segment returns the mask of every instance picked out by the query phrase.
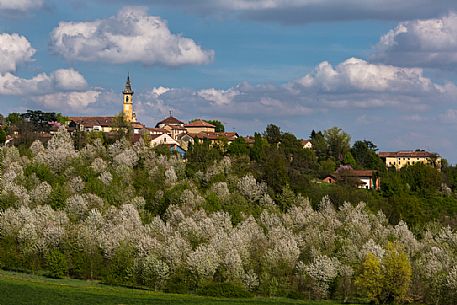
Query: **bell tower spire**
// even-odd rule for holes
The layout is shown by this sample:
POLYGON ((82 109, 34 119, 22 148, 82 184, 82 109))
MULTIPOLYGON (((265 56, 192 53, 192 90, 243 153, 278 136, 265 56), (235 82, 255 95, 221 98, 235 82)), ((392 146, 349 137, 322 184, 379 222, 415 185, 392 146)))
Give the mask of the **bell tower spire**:
POLYGON ((122 93, 123 93, 123 113, 124 119, 128 122, 136 122, 136 116, 134 112, 133 111, 133 97, 134 91, 132 90, 129 72, 128 74, 127 81, 126 81, 124 89, 122 93))

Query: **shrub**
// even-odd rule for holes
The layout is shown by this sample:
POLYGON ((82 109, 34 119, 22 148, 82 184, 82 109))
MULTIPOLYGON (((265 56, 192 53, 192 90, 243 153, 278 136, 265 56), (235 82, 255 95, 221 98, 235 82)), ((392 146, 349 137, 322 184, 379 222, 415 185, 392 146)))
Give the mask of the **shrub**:
POLYGON ((64 254, 57 249, 54 249, 46 255, 45 259, 46 259, 47 270, 48 270, 47 276, 53 278, 62 278, 66 275, 68 274, 68 266, 66 258, 64 254))
POLYGON ((209 283, 198 289, 197 289, 196 293, 200 295, 217 297, 238 298, 245 298, 252 297, 252 294, 245 289, 244 287, 240 286, 230 283, 209 283))

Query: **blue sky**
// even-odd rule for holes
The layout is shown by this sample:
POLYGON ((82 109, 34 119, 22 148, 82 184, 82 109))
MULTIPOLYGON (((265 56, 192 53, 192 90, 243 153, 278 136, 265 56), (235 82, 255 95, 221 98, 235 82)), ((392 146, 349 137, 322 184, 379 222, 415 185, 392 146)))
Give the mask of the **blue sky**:
POLYGON ((457 129, 457 5, 445 0, 255 0, 139 0, 135 1, 95 0, 88 1, 24 0, 0 0, 0 113, 37 109, 60 112, 66 115, 113 115, 121 111, 121 93, 128 72, 134 89, 134 108, 140 121, 152 126, 172 110, 174 115, 185 121, 195 118, 219 119, 225 123, 227 129, 244 135, 263 130, 271 122, 306 139, 312 130, 323 130, 337 125, 352 135, 352 140, 370 139, 382 150, 425 149, 439 153, 453 164, 457 162, 455 136, 457 129))

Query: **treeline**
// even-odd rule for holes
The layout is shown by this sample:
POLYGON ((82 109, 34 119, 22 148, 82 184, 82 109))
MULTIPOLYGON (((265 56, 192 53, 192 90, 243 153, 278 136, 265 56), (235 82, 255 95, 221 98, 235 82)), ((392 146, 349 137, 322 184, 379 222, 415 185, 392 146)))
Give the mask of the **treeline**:
MULTIPOLYGON (((1 147, 0 152, 0 268, 36 272, 55 277, 70 277, 101 280, 108 283, 142 287, 171 292, 202 293, 233 296, 265 295, 312 299, 364 300, 379 303, 400 303, 415 300, 431 304, 454 304, 457 299, 457 231, 438 222, 452 223, 452 217, 444 218, 445 204, 433 208, 426 199, 448 201, 450 212, 455 207, 452 183, 445 189, 440 185, 454 169, 446 166, 441 173, 430 167, 417 165, 406 168, 398 173, 378 167, 386 186, 380 192, 357 189, 351 185, 329 185, 317 183, 321 177, 352 158, 354 167, 380 166, 375 153, 371 154, 375 162, 359 158, 347 135, 338 128, 314 133, 313 138, 322 136, 322 150, 304 150, 299 140, 271 124, 263 134, 257 134, 251 144, 240 139, 229 145, 212 146, 205 142, 193 144, 185 162, 164 147, 150 148, 141 141, 133 145, 126 139, 105 146, 98 137, 77 151, 69 133, 62 129, 45 146, 37 140, 29 147, 1 147), (390 209, 411 214, 411 226, 387 213, 390 209), (420 211, 437 211, 436 214, 412 215, 420 211), (329 141, 335 134, 347 140, 329 141), (403 203, 406 207, 392 207, 403 203)), ((376 152, 373 144, 362 141, 369 150, 376 152)))
POLYGON ((303 149, 303 143, 291 133, 283 132, 276 125, 269 125, 262 134, 257 133, 248 144, 242 136, 229 145, 212 145, 208 142, 195 144, 187 155, 187 175, 191 176, 200 171, 204 171, 215 161, 219 161, 225 156, 230 156, 240 175, 252 173, 256 179, 267 184, 270 195, 285 212, 289 206, 288 200, 283 200, 288 192, 299 193, 310 199, 315 208, 322 197, 328 195, 336 207, 342 206, 345 202, 365 202, 372 211, 382 210, 391 224, 397 224, 402 219, 415 229, 422 230, 427 223, 433 220, 456 227, 457 223, 457 167, 448 165, 443 159, 441 170, 419 163, 403 168, 399 171, 387 167, 377 154, 377 146, 369 140, 358 140, 351 146, 351 136, 339 128, 334 127, 324 131, 312 131, 310 135, 312 149, 303 149), (370 191, 357 189, 355 181, 347 180, 339 181, 336 185, 320 184, 322 178, 333 173, 342 165, 349 165, 354 169, 365 169, 376 170, 381 182, 381 191, 370 191))

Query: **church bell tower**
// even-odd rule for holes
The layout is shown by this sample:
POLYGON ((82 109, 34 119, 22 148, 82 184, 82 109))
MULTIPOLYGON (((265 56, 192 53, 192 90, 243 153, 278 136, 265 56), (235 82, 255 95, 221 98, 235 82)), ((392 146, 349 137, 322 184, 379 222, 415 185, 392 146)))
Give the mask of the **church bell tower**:
POLYGON ((134 112, 133 111, 133 95, 134 93, 131 87, 131 83, 130 80, 129 75, 128 75, 124 90, 123 91, 123 113, 124 119, 128 122, 136 122, 136 116, 134 112))

